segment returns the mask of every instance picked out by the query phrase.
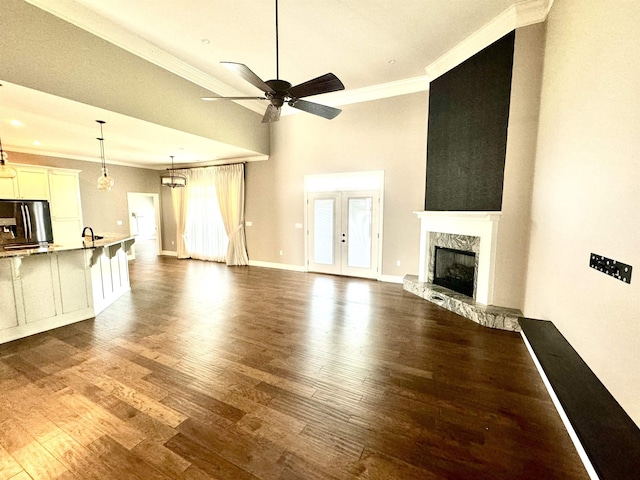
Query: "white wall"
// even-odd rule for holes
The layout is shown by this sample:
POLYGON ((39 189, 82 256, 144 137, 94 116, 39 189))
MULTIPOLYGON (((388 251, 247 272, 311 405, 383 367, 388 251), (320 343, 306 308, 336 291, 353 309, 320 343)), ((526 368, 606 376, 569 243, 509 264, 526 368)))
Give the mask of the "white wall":
POLYGON ((640 426, 640 270, 635 271, 630 286, 589 268, 589 253, 597 253, 640 268, 640 97, 638 83, 640 75, 640 31, 637 24, 640 13, 640 2, 633 0, 555 0, 548 19, 537 156, 533 191, 530 248, 524 312, 526 316, 552 320, 635 421, 640 426))

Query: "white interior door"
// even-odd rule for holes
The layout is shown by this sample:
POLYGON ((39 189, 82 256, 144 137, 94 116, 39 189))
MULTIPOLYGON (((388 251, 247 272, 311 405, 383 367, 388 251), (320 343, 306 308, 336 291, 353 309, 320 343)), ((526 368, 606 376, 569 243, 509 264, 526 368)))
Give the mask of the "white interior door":
POLYGON ((308 270, 317 272, 371 278, 377 278, 379 251, 379 191, 364 191, 362 192, 332 192, 310 193, 308 197, 308 270))

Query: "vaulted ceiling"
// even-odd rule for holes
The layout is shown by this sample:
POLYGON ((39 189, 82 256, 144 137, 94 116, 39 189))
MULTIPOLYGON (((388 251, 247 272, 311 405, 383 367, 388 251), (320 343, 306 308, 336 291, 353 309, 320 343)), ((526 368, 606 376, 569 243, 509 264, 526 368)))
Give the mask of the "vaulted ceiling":
MULTIPOLYGON (((399 2, 375 0, 279 0, 279 77, 296 84, 328 72, 336 74, 346 86, 346 90, 311 100, 347 109, 349 103, 429 88, 427 67, 435 65, 471 37, 508 25, 512 28, 533 21, 517 19, 549 8, 549 0, 531 0, 522 4, 511 0, 403 0, 399 2)), ((36 7, 192 83, 203 91, 225 96, 261 94, 256 89, 220 65, 221 60, 244 63, 265 80, 276 77, 275 0, 108 0, 26 0, 31 8, 36 7)), ((61 85, 46 86, 47 78, 32 82, 15 82, 0 72, 0 81, 6 85, 0 91, 0 134, 6 149, 94 160, 98 149, 96 118, 105 119, 105 143, 111 162, 163 169, 170 154, 183 163, 227 161, 231 158, 264 158, 264 149, 250 147, 227 136, 208 135, 196 127, 184 129, 170 121, 155 123, 152 116, 137 115, 124 108, 114 111, 108 102, 95 102, 86 94, 51 94, 65 91, 61 85)), ((267 105, 254 101, 237 103, 257 113, 233 126, 256 123, 255 129, 259 131, 261 115, 267 105)), ((109 66, 121 81, 136 82, 137 78, 122 64, 109 66)), ((194 109, 228 110, 227 101, 215 101, 194 109)), ((3 24, 24 20, 8 18, 0 11, 3 24)), ((155 87, 148 82, 145 86, 151 96, 155 87)), ((91 93, 93 86, 88 84, 80 87, 91 93)), ((64 49, 64 39, 56 38, 60 48, 64 49)), ((339 128, 339 117, 331 121, 339 128)))

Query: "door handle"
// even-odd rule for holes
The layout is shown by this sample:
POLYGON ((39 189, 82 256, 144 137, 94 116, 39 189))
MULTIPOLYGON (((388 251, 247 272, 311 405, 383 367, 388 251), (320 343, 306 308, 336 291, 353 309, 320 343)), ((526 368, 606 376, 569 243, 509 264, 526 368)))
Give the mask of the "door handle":
POLYGON ((24 204, 20 204, 21 214, 23 222, 23 226, 24 236, 27 241, 29 237, 27 222, 25 210, 25 206, 24 204))
POLYGON ((28 239, 31 240, 32 238, 32 226, 31 222, 30 213, 27 205, 24 205, 27 221, 28 231, 28 239))

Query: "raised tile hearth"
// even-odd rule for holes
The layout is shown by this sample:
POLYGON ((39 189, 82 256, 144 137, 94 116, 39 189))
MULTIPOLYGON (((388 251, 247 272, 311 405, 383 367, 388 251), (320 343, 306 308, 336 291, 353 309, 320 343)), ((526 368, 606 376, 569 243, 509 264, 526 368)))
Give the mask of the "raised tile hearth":
POLYGON ((420 282, 417 275, 405 275, 403 282, 403 288, 407 291, 434 303, 481 325, 492 328, 514 331, 520 331, 520 326, 517 319, 522 316, 522 311, 515 309, 495 306, 478 303, 472 298, 437 285, 425 282, 420 282))

